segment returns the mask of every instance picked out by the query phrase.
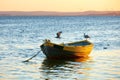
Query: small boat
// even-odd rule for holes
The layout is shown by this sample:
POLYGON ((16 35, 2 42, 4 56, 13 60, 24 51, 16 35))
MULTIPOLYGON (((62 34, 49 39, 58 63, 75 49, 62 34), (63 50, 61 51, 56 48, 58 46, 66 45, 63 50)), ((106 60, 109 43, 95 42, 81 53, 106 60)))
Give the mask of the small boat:
POLYGON ((78 41, 70 43, 67 43, 63 44, 65 43, 59 44, 53 43, 49 40, 45 39, 47 40, 44 40, 44 42, 40 47, 42 51, 46 56, 47 58, 56 59, 62 59, 60 58, 64 59, 68 59, 79 58, 88 57, 93 48, 94 44, 93 46, 93 43, 92 43, 87 40, 78 41))

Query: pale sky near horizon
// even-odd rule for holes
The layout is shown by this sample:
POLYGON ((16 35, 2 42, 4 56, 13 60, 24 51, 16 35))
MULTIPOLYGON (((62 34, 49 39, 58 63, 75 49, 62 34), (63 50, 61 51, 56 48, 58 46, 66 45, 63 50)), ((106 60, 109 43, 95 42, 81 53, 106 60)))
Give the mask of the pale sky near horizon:
POLYGON ((120 0, 0 0, 0 11, 52 11, 67 12, 72 12, 87 11, 93 10, 98 11, 120 11, 120 0))

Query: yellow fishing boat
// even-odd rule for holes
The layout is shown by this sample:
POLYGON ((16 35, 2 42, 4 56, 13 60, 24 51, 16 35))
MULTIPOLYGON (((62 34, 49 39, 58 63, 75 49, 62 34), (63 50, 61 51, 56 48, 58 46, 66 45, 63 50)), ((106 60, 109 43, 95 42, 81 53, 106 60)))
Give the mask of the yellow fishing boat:
POLYGON ((45 40, 44 42, 40 47, 43 52, 46 56, 47 58, 58 59, 62 58, 66 59, 77 58, 88 57, 88 56, 92 50, 94 45, 92 44, 94 43, 92 43, 87 40, 78 41, 70 43, 67 43, 63 44, 65 43, 59 44, 53 43, 49 40, 45 40))

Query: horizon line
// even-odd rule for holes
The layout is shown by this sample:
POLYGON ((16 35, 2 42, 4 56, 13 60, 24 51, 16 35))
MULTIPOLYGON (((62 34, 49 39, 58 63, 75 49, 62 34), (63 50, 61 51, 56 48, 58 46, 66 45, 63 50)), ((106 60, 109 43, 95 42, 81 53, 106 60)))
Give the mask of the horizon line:
POLYGON ((84 15, 82 16, 89 15, 119 15, 120 17, 120 11, 89 11, 75 12, 64 12, 50 11, 0 11, 0 16, 80 16, 84 15))

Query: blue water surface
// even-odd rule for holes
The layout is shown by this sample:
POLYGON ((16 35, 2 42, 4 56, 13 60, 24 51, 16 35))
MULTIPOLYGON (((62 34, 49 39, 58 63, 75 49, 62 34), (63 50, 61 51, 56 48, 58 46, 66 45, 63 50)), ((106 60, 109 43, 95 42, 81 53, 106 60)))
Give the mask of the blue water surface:
POLYGON ((0 16, 0 80, 119 80, 120 78, 120 54, 120 16, 59 16, 7 16, 0 16), (44 39, 49 39, 53 42, 58 43, 64 43, 77 41, 82 40, 84 39, 83 34, 85 33, 91 37, 89 40, 94 43, 94 48, 90 55, 90 59, 80 60, 69 61, 59 60, 47 60, 45 56, 42 52, 36 57, 29 62, 25 63, 21 62, 29 58, 35 54, 40 50, 39 46, 42 44, 44 39), (56 39, 56 34, 58 31, 62 31, 61 39, 56 39))

